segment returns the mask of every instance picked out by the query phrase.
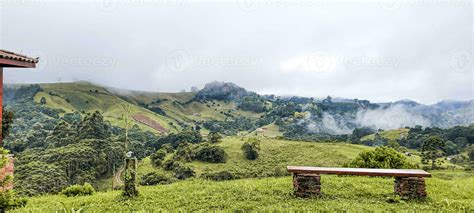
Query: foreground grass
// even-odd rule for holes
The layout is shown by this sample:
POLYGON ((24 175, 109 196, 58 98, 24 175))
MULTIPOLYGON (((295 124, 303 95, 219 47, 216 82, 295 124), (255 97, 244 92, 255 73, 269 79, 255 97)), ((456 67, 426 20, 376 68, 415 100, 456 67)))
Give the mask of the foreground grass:
POLYGON ((270 210, 287 211, 291 210, 370 211, 427 211, 474 212, 474 174, 470 173, 445 171, 434 173, 434 178, 427 178, 427 190, 430 197, 425 201, 402 201, 393 196, 393 178, 343 177, 324 175, 322 179, 324 195, 319 198, 307 199, 295 198, 292 194, 292 184, 291 177, 275 178, 247 179, 219 182, 206 181, 198 179, 179 182, 169 185, 140 187, 140 197, 128 200, 121 198, 119 191, 97 193, 91 196, 84 196, 69 198, 60 195, 36 197, 29 199, 27 206, 11 212, 54 212, 63 210, 63 203, 69 210, 83 208, 87 212, 123 211, 146 212, 154 210, 182 210, 201 211, 224 210, 270 210))

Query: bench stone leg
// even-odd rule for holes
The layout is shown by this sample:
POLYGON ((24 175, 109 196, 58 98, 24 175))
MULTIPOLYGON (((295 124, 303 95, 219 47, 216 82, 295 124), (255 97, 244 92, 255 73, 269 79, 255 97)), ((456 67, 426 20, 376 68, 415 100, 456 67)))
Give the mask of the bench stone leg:
POLYGON ((427 194, 425 188, 425 181, 423 177, 396 177, 395 180, 394 192, 399 195, 402 199, 422 199, 426 198, 427 194))
POLYGON ((294 174, 293 177, 294 194, 298 197, 306 197, 319 196, 321 193, 321 178, 319 174, 294 174))

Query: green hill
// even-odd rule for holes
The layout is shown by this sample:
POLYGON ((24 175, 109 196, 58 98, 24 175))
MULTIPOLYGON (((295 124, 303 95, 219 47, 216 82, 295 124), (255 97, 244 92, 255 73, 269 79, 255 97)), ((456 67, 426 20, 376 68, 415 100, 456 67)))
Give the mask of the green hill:
POLYGON ((262 114, 239 110, 235 102, 214 100, 206 102, 192 101, 196 94, 195 92, 168 93, 129 91, 103 87, 87 82, 74 82, 72 83, 62 83, 40 84, 42 91, 37 93, 34 98, 35 103, 40 103, 42 98, 46 101, 45 106, 50 108, 62 110, 62 114, 76 111, 83 112, 89 112, 98 111, 102 112, 105 118, 113 125, 123 127, 124 123, 120 120, 122 114, 126 114, 122 106, 125 105, 131 106, 134 122, 145 130, 151 131, 160 134, 167 132, 177 132, 188 126, 191 126, 198 122, 202 123, 206 120, 214 120, 225 121, 229 116, 238 117, 245 117, 251 119, 258 119, 262 114))
MULTIPOLYGON (((391 141, 396 141, 396 140, 407 136, 408 134, 409 129, 403 128, 399 128, 401 129, 387 130, 380 132, 379 133, 380 136, 387 139, 391 141)), ((361 141, 372 140, 374 140, 375 136, 375 134, 371 134, 361 138, 361 141)))
MULTIPOLYGON (((354 158, 362 151, 372 149, 371 147, 341 143, 322 143, 300 142, 272 139, 262 139, 260 143, 261 149, 259 159, 252 161, 246 160, 242 154, 241 147, 245 140, 237 137, 226 137, 218 146, 222 147, 228 156, 226 163, 210 163, 195 161, 184 165, 191 167, 196 173, 196 177, 204 173, 211 172, 229 171, 243 178, 250 177, 256 177, 279 176, 285 173, 286 166, 291 165, 322 166, 340 166, 354 158)), ((154 171, 161 173, 168 173, 151 165, 149 158, 145 158, 139 165, 139 176, 154 171)))

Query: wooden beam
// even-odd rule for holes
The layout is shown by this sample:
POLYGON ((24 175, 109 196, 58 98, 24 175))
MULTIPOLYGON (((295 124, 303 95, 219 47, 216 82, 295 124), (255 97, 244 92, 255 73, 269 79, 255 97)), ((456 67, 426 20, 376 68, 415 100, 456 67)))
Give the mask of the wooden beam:
POLYGON ((36 67, 36 63, 30 62, 21 61, 13 60, 2 58, 0 58, 0 67, 9 67, 16 68, 14 67, 21 68, 34 68, 36 67))
POLYGON ((383 169, 361 168, 342 168, 320 167, 316 167, 294 166, 288 166, 287 168, 288 172, 299 174, 323 174, 346 175, 371 176, 379 176, 402 177, 431 177, 431 174, 423 170, 407 169, 383 169))

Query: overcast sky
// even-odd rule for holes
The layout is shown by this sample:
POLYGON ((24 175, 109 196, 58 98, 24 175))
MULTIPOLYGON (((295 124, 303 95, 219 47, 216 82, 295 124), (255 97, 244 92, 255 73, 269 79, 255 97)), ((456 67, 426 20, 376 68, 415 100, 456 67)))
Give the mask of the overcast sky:
POLYGON ((221 2, 196 2, 189 0, 101 0, 78 3, 38 0, 4 0, 0 9, 0 48, 40 57, 40 63, 35 70, 5 69, 4 79, 6 83, 47 82, 86 80, 119 88, 152 91, 178 91, 195 86, 202 88, 205 83, 215 80, 233 82, 250 90, 265 94, 292 95, 319 97, 327 96, 366 99, 377 102, 409 99, 429 104, 445 99, 464 100, 473 99, 474 87, 473 60, 473 7, 470 0, 395 0, 380 2, 358 2, 319 0, 310 2, 299 0, 241 0, 221 2))

